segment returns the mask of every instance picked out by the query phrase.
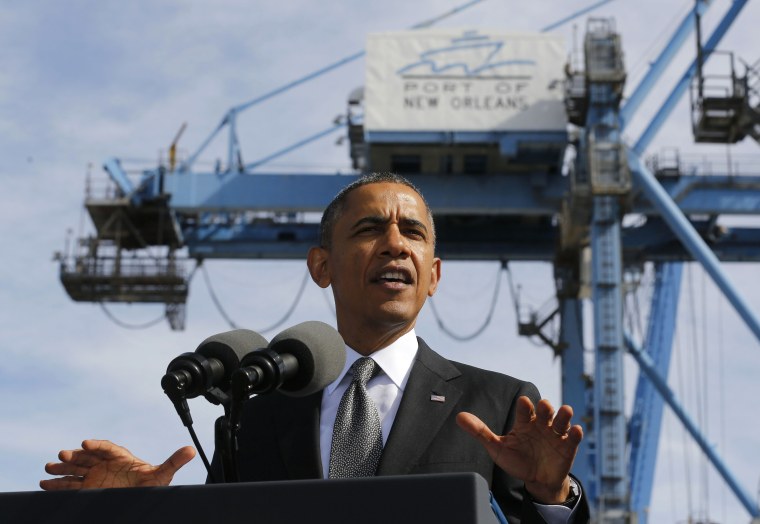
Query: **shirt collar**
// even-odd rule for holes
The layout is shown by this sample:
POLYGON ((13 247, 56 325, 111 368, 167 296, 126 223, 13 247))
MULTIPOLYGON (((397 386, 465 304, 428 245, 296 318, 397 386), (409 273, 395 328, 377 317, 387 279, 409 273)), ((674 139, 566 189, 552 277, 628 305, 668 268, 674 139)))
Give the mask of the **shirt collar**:
MULTIPOLYGON (((418 343, 414 328, 388 346, 372 353, 371 358, 379 365, 382 370, 400 390, 404 390, 412 365, 418 349, 418 343)), ((325 388, 325 394, 331 395, 343 379, 355 361, 363 356, 350 347, 346 345, 346 364, 337 379, 325 388)))

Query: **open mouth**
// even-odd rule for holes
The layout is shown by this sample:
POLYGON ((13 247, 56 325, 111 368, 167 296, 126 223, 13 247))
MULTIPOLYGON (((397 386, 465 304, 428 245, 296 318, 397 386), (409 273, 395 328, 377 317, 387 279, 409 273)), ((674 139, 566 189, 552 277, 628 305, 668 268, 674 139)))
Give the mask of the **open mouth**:
POLYGON ((406 268, 394 268, 392 269, 386 269, 379 272, 372 280, 372 282, 377 283, 406 284, 413 284, 412 274, 406 268))

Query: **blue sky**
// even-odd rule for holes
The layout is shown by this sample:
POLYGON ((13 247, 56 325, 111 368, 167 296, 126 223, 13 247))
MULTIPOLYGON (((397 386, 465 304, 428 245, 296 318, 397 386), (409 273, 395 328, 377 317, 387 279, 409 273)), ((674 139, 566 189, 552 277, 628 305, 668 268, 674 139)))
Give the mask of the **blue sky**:
MULTIPOLYGON (((89 219, 81 211, 87 172, 102 180, 101 163, 112 155, 143 167, 154 165, 183 122, 189 123, 179 149, 193 151, 230 108, 362 48, 367 32, 402 29, 456 6, 453 1, 287 2, 203 1, 63 2, 42 1, 0 4, 0 181, 0 231, 4 255, 0 270, 0 392, 5 400, 0 409, 0 491, 35 490, 45 462, 52 460, 59 449, 76 447, 83 438, 107 438, 123 444, 147 460, 159 462, 190 439, 158 385, 167 364, 176 354, 193 350, 203 338, 229 328, 214 307, 200 275, 191 284, 186 331, 173 333, 164 322, 142 332, 125 330, 108 321, 97 305, 71 302, 60 285, 52 253, 63 249, 67 229, 88 231, 89 219)), ((746 489, 754 494, 758 485, 760 427, 754 417, 760 346, 697 266, 685 277, 678 346, 669 382, 694 414, 696 391, 704 390, 709 401, 702 417, 709 437, 746 489), (706 356, 707 386, 695 380, 690 358, 695 348, 706 356)), ((239 128, 245 161, 252 161, 326 127, 344 109, 347 93, 364 82, 362 60, 243 114, 239 128)), ((706 513, 721 522, 747 522, 746 513, 700 458, 667 408, 650 521, 671 522, 706 513)), ((428 307, 421 316, 417 332, 446 356, 534 381, 549 400, 559 402, 559 368, 550 351, 518 336, 508 285, 502 285, 494 320, 481 337, 469 343, 455 343, 440 331, 428 307)), ((254 329, 271 324, 287 310, 306 270, 302 261, 210 261, 206 264, 216 292, 236 323, 254 329)), ((630 90, 691 2, 614 1, 594 14, 614 17, 623 40, 630 90)), ((435 302, 448 327, 462 334, 474 330, 486 312, 497 264, 444 262, 444 277, 435 302)), ((443 22, 441 26, 526 31, 539 29, 590 3, 578 0, 525 2, 491 0, 443 22)), ((334 146, 332 137, 279 161, 278 170, 349 170, 346 146, 334 146)), ((682 101, 649 150, 673 147, 723 160, 726 146, 696 147, 691 141, 687 100, 682 101)), ((551 268, 544 264, 512 264, 524 305, 538 308, 553 295, 551 268)), ((751 2, 722 44, 750 63, 757 59, 760 6, 751 2)), ((691 40, 626 132, 634 141, 694 52, 691 40)), ((310 284, 290 321, 333 320, 329 295, 310 284)), ((730 277, 756 312, 760 312, 757 265, 730 264, 730 277)), ((197 430, 208 453, 212 450, 212 422, 219 412, 199 399, 191 404, 197 430)), ((126 322, 142 323, 162 314, 158 306, 116 305, 110 309, 126 322)), ((758 167, 757 145, 745 143, 730 149, 739 166, 758 167)), ((177 483, 201 483, 205 475, 198 459, 178 474, 177 483)), ((705 19, 706 35, 729 4, 728 0, 716 1, 705 19)), ((635 386, 636 365, 626 358, 627 391, 635 386)), ((214 143, 205 161, 212 162, 225 143, 214 143)), ((572 44, 573 24, 558 30, 572 44)))

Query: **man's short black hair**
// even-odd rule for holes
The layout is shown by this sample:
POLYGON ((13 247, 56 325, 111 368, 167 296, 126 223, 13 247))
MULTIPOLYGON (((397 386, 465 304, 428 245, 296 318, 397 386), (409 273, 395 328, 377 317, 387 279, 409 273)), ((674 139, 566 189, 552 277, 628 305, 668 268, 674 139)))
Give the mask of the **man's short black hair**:
POLYGON ((319 237, 320 247, 327 249, 331 248, 332 236, 335 225, 343 211, 347 197, 354 189, 365 185, 379 183, 392 183, 404 185, 415 191, 421 198, 427 210, 429 220, 432 227, 433 241, 435 246, 435 228, 432 213, 428 204, 420 190, 411 182, 407 179, 399 175, 392 173, 372 173, 360 177, 345 187, 337 194, 324 211, 320 224, 319 237))

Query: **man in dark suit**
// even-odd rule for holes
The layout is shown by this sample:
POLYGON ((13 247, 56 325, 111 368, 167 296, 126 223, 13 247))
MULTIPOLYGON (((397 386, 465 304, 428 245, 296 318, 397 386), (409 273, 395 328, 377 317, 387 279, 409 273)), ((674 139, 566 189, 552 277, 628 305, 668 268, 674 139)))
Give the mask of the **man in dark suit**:
MULTIPOLYGON (((499 374, 448 361, 430 349, 422 339, 418 339, 419 347, 399 409, 384 448, 376 475, 387 475, 456 472, 477 472, 486 479, 498 503, 510 522, 543 522, 530 498, 525 496, 524 483, 495 465, 484 446, 460 429, 455 422, 456 415, 464 409, 476 413, 487 426, 501 429, 506 435, 513 426, 519 398, 524 395, 538 403, 538 392, 532 384, 499 374), (433 394, 444 401, 430 401, 433 394)), ((313 437, 319 433, 322 392, 303 398, 270 395, 255 397, 247 403, 240 436, 241 447, 238 457, 238 471, 241 481, 312 479, 326 476, 326 467, 320 461, 320 443, 313 437)), ((574 522, 584 522, 588 511, 583 500, 579 505, 574 522)), ((215 462, 215 477, 222 478, 219 463, 215 462)), ((552 433, 552 440, 560 438, 552 433)))
MULTIPOLYGON (((427 297, 434 295, 441 273, 441 260, 435 257, 435 234, 432 215, 420 192, 405 179, 392 175, 370 175, 345 188, 326 209, 322 221, 320 245, 309 251, 308 265, 312 278, 320 287, 332 287, 336 305, 337 327, 347 346, 347 363, 342 375, 324 391, 299 400, 275 395, 255 397, 246 404, 239 459, 241 480, 278 480, 335 476, 329 467, 332 438, 341 399, 351 384, 352 364, 369 356, 380 373, 365 384, 382 429, 382 454, 372 469, 378 475, 464 471, 475 471, 485 477, 511 522, 543 522, 542 515, 550 514, 550 522, 567 522, 567 513, 556 518, 555 508, 573 507, 573 522, 584 522, 589 516, 584 496, 579 504, 569 472, 583 433, 579 426, 571 426, 572 408, 563 405, 556 413, 549 402, 540 398, 533 384, 443 359, 415 336, 414 325, 427 297)), ((64 477, 40 482, 43 489, 168 484, 176 470, 194 456, 192 448, 181 448, 161 466, 152 466, 141 461, 122 448, 106 441, 85 441, 81 450, 60 452, 61 463, 46 465, 46 472, 64 477)))

